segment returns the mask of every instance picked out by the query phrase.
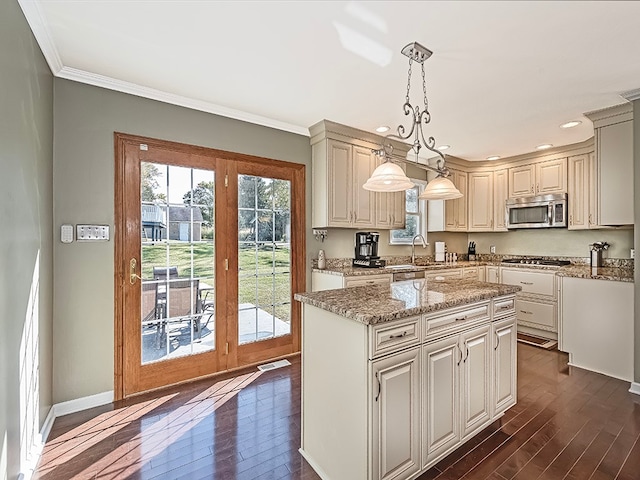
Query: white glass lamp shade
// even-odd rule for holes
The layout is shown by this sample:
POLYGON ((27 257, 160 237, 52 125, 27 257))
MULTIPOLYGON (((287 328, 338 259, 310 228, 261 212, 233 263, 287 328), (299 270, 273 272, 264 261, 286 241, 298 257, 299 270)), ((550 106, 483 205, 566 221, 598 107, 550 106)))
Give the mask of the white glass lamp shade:
POLYGON ((366 190, 380 192, 395 192, 408 190, 415 185, 406 175, 400 166, 391 162, 387 161, 378 166, 374 171, 372 175, 362 187, 366 190))
POLYGON ((447 200, 459 198, 463 196, 461 192, 456 188, 452 181, 445 177, 439 176, 428 182, 427 186, 419 197, 422 200, 447 200))

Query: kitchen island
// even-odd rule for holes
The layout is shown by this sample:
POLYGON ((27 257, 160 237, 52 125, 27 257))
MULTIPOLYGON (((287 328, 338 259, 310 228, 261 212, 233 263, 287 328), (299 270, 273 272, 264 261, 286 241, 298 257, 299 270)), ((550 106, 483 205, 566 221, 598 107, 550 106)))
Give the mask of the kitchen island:
POLYGON ((419 280, 298 294, 294 298, 303 303, 302 390, 302 428, 301 453, 324 480, 410 479, 415 478, 503 414, 516 400, 516 349, 515 294, 521 287, 456 279, 443 281, 419 280))

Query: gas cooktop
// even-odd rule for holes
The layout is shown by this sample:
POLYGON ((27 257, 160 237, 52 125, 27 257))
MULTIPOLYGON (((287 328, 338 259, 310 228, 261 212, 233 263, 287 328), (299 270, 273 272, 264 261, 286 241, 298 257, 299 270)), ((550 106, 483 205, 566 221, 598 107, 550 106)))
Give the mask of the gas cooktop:
POLYGON ((553 266, 560 266, 569 265, 571 261, 565 260, 554 260, 539 258, 526 258, 522 259, 516 258, 510 259, 503 259, 502 261, 503 263, 522 264, 538 265, 553 266))

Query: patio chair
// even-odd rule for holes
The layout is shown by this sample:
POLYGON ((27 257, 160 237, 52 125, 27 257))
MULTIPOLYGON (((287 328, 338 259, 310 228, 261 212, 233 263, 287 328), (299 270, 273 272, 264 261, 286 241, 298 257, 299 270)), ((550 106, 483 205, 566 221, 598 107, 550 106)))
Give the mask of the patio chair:
POLYGON ((199 279, 179 279, 177 280, 170 280, 167 285, 168 287, 163 296, 158 296, 160 316, 163 320, 163 325, 157 343, 159 349, 161 347, 165 334, 170 334, 180 329, 175 329, 167 328, 167 325, 177 325, 184 322, 188 322, 193 326, 194 330, 199 336, 201 328, 202 310, 202 306, 199 294, 199 279))

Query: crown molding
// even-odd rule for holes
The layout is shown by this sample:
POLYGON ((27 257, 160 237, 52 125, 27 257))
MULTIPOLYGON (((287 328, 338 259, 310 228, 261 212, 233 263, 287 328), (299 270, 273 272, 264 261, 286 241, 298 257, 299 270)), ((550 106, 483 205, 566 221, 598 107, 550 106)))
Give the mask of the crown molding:
POLYGON ((640 88, 628 91, 622 93, 621 96, 626 99, 626 100, 632 102, 630 101, 640 100, 640 88))
POLYGON ((17 0, 38 44, 54 76, 58 74, 63 69, 63 64, 58 51, 53 41, 52 36, 41 10, 39 1, 35 0, 17 0))
POLYGON ((133 95, 217 115, 288 132, 309 137, 309 128, 302 127, 237 110, 215 104, 178 95, 101 75, 65 66, 60 71, 56 76, 61 78, 133 95))

